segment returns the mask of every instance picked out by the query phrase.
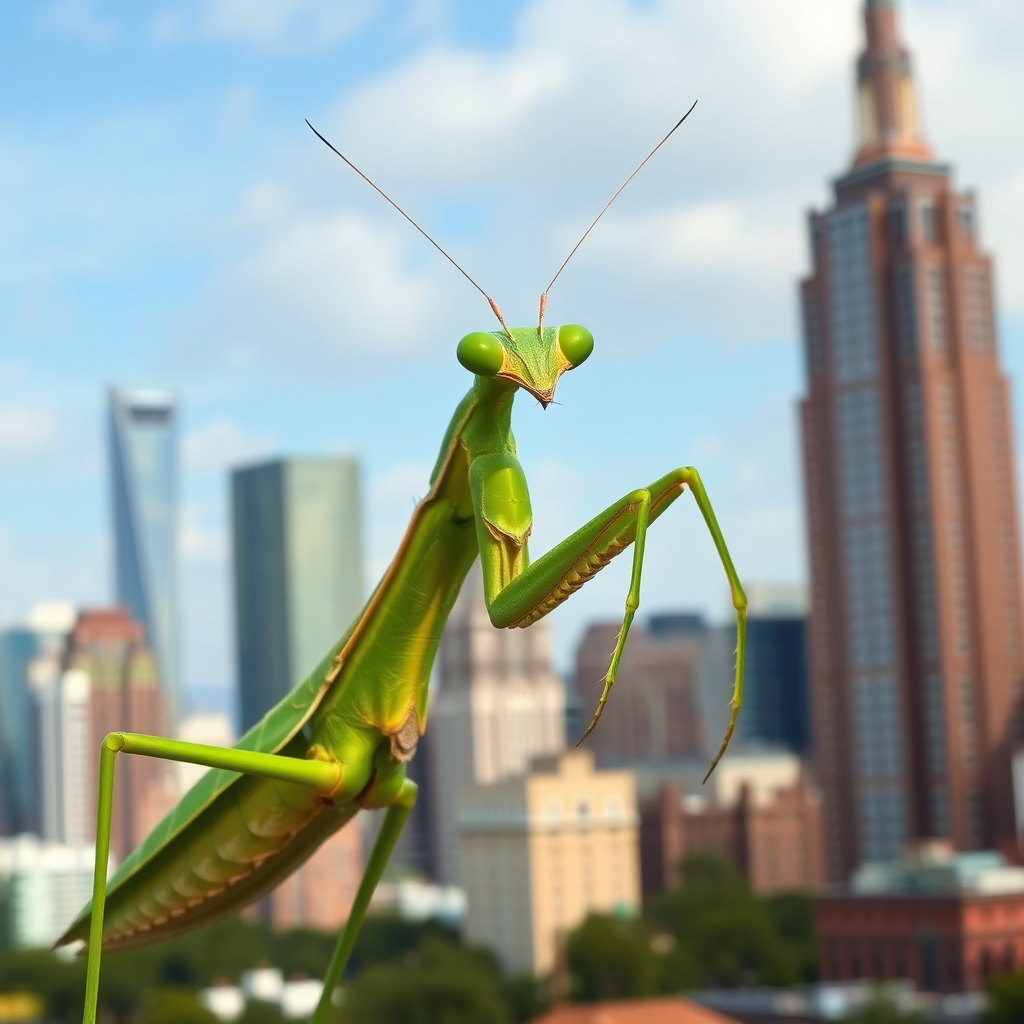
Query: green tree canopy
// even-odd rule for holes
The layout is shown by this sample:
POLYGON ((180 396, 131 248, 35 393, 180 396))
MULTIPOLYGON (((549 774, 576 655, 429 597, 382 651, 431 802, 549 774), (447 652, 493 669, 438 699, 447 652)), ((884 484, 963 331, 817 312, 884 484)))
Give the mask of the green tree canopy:
POLYGON ((648 924, 642 919, 629 920, 607 915, 592 914, 568 937, 567 956, 570 978, 570 993, 573 998, 589 1001, 617 998, 634 998, 658 992, 659 972, 658 958, 651 946, 651 933, 648 924))

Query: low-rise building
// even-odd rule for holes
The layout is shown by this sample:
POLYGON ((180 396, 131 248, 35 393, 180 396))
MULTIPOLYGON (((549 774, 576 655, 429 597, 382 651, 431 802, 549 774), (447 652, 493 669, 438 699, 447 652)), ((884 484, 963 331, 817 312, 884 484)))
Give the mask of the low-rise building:
POLYGON ((0 839, 0 920, 4 925, 6 934, 0 935, 0 945, 10 945, 19 948, 48 948, 71 922, 92 896, 95 851, 93 846, 70 847, 61 844, 42 841, 33 835, 24 834, 8 839, 0 839))
POLYGON ((686 854, 708 851, 721 854, 747 876, 755 892, 763 895, 786 890, 817 890, 824 881, 820 796, 809 781, 798 757, 783 751, 726 756, 706 784, 701 781, 707 769, 706 762, 638 766, 641 816, 641 873, 644 896, 667 890, 678 882, 678 865, 686 854))
POLYGON ((980 991, 990 976, 1024 969, 1024 867, 1009 865, 998 851, 977 851, 957 854, 945 843, 933 842, 918 848, 904 863, 865 865, 853 878, 848 889, 820 895, 816 904, 821 978, 827 982, 871 978, 908 978, 919 990, 935 992, 980 991))
POLYGON ((529 774, 487 786, 464 786, 459 793, 457 820, 461 844, 460 860, 467 899, 466 938, 496 950, 507 970, 545 974, 554 967, 559 940, 592 912, 635 914, 640 901, 636 803, 633 776, 627 771, 596 771, 590 752, 572 751, 553 758, 538 759, 529 774))

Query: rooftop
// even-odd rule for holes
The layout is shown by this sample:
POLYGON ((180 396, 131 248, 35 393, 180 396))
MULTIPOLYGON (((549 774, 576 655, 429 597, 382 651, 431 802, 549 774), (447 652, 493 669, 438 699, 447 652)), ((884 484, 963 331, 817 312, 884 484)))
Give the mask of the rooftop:
POLYGON ((591 1004, 567 1003, 558 1006, 539 1018, 535 1018, 532 1024, 736 1024, 735 1019, 683 998, 670 997, 665 998, 610 1001, 591 1004))
POLYGON ((902 862, 864 864, 851 879, 850 890, 852 895, 917 894, 973 895, 997 895, 1024 893, 1024 867, 1010 864, 999 851, 975 851, 956 853, 945 841, 931 841, 910 852, 902 862))

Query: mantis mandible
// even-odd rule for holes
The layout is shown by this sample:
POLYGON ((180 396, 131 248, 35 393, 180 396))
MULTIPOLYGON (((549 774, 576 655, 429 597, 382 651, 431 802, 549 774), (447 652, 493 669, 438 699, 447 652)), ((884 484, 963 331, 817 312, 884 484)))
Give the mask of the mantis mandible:
POLYGON ((416 506, 396 556, 359 615, 317 668, 231 749, 126 733, 110 733, 101 744, 95 875, 92 901, 56 943, 88 942, 85 1024, 95 1024, 102 950, 127 948, 174 937, 239 909, 273 889, 361 809, 386 808, 384 822, 371 851, 351 912, 335 948, 312 1024, 326 1024, 330 1007, 377 883, 416 799, 417 787, 405 774, 426 725, 429 674, 446 620, 473 561, 480 558, 487 609, 495 628, 527 627, 563 602, 629 545, 633 546, 632 570, 622 623, 595 713, 583 739, 595 728, 605 706, 638 604, 647 529, 687 487, 697 503, 727 576, 737 617, 737 650, 730 719, 709 775, 729 744, 742 699, 746 598, 700 477, 694 467, 679 468, 621 498, 534 562, 527 555, 532 516, 525 474, 518 460, 510 422, 514 398, 521 388, 547 407, 561 375, 585 362, 594 346, 591 332, 579 325, 543 326, 549 288, 619 192, 689 115, 689 110, 618 189, 581 238, 542 295, 537 326, 509 329, 495 301, 410 217, 325 139, 316 134, 420 231, 486 297, 502 329, 468 334, 458 345, 457 358, 475 377, 446 430, 425 497, 416 506), (211 768, 107 881, 114 762, 120 752, 199 764, 211 768))

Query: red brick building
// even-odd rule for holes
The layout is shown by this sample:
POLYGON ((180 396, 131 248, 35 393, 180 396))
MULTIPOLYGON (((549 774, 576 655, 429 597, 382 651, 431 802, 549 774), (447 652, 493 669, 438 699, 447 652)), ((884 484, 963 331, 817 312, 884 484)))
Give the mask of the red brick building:
POLYGON ((821 836, 821 797, 810 785, 802 770, 793 782, 771 789, 744 782, 735 798, 717 802, 696 799, 687 800, 678 781, 665 782, 655 797, 641 804, 641 877, 644 896, 663 891, 675 884, 678 864, 686 854, 701 851, 718 852, 746 874, 754 891, 762 895, 789 890, 817 891, 825 880, 821 836))
POLYGON ((1024 969, 1024 869, 1006 866, 997 853, 978 853, 953 858, 938 866, 897 870, 895 879, 864 879, 867 886, 878 890, 822 895, 817 902, 820 972, 823 981, 908 978, 919 990, 945 993, 982 990, 991 975, 1024 969))
MULTIPOLYGON (((103 737, 111 731, 128 731, 161 736, 166 736, 166 710, 158 676, 156 659, 148 644, 144 627, 122 608, 82 610, 70 634, 66 657, 66 667, 83 671, 89 676, 90 763, 83 766, 90 779, 90 792, 95 794, 99 767, 99 750, 103 737)), ((111 851, 121 861, 171 808, 178 796, 176 776, 171 762, 142 757, 126 756, 116 759, 114 805, 111 833, 111 851)))

